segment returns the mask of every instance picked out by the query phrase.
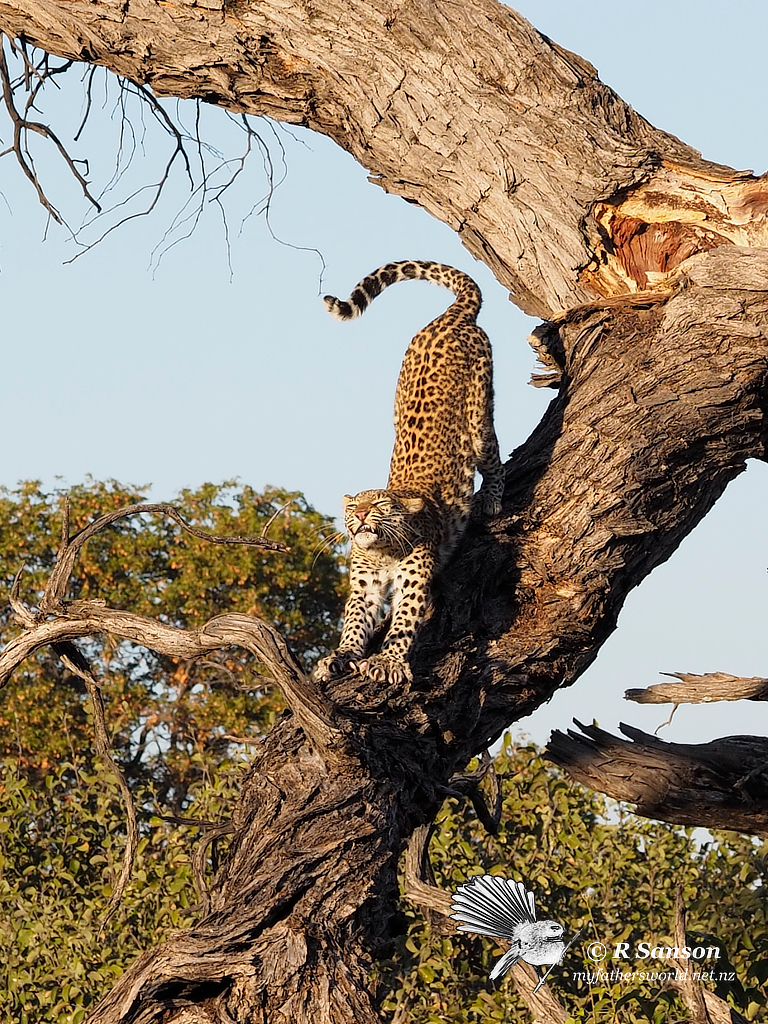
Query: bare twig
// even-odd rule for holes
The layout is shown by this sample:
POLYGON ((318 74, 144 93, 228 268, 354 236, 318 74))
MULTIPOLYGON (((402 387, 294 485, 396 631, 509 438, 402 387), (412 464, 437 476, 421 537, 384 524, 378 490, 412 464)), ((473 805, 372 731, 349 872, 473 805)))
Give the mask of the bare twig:
POLYGON ((130 877, 139 840, 139 827, 135 805, 124 773, 110 753, 111 744, 106 725, 102 695, 98 683, 82 653, 71 643, 66 642, 61 644, 54 644, 53 648, 65 666, 74 674, 83 680, 92 703, 97 753, 109 766, 117 781, 125 806, 127 818, 126 845, 119 874, 105 913, 100 921, 100 931, 104 930, 108 922, 117 910, 130 877))
POLYGON ((256 537, 241 535, 223 536, 211 534, 189 524, 174 505, 163 503, 153 504, 139 503, 114 510, 99 517, 72 537, 69 536, 68 515, 68 499, 64 500, 63 511, 66 521, 62 528, 62 539, 56 564, 51 574, 40 608, 45 612, 57 611, 63 601, 78 553, 88 540, 106 527, 123 518, 144 513, 165 515, 177 522, 185 531, 198 538, 211 543, 230 545, 244 545, 282 552, 289 551, 287 546, 278 542, 267 540, 264 536, 256 537))
POLYGON ((498 777, 496 773, 491 755, 486 751, 482 754, 480 766, 473 771, 453 776, 444 791, 447 795, 459 797, 464 796, 470 800, 479 820, 489 834, 496 836, 501 819, 503 796, 498 777), (491 811, 479 786, 480 781, 486 777, 489 779, 493 804, 491 811))
MULTIPOLYGON (((75 165, 74 161, 56 134, 49 126, 37 121, 29 120, 26 115, 32 107, 37 94, 45 79, 50 78, 55 74, 65 72, 72 62, 67 62, 59 68, 46 67, 44 74, 36 86, 30 87, 24 114, 19 113, 14 101, 14 89, 11 79, 3 44, 6 37, 0 32, 0 77, 4 105, 13 125, 14 135, 12 149, 22 170, 35 189, 41 204, 57 223, 64 224, 63 218, 48 199, 39 181, 27 143, 27 136, 29 132, 35 133, 52 142, 57 151, 80 186, 85 197, 96 210, 101 210, 99 203, 90 192, 88 182, 75 165)), ((25 52, 24 57, 28 69, 30 64, 25 52)), ((31 83, 29 76, 25 75, 25 84, 31 83)))

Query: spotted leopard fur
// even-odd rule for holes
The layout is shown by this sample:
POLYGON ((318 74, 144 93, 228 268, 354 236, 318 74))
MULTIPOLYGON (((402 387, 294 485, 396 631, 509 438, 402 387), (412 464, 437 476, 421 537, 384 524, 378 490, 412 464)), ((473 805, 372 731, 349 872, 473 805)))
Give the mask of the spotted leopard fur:
POLYGON ((456 297, 452 305, 413 338, 406 352, 398 382, 395 405, 395 441, 387 488, 344 497, 344 519, 351 540, 350 589, 338 651, 319 662, 315 674, 324 681, 351 671, 395 685, 411 678, 407 657, 428 605, 431 581, 459 542, 475 501, 481 514, 490 515, 500 510, 504 478, 493 423, 492 360, 489 339, 475 321, 481 305, 481 291, 469 276, 449 266, 431 262, 404 261, 385 265, 361 281, 346 302, 327 295, 324 300, 328 311, 343 321, 361 315, 376 296, 389 285, 405 280, 427 280, 452 290, 456 297), (390 600, 392 620, 380 653, 368 654, 370 640, 390 600), (477 467, 483 476, 482 489, 474 496, 474 474, 477 467))

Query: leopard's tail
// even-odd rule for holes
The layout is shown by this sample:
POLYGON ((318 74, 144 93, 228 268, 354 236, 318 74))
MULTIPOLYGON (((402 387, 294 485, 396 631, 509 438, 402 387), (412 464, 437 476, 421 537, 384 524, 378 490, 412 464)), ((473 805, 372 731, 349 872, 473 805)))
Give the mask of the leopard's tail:
POLYGON ((375 297, 392 284, 405 280, 426 280, 450 289, 456 296, 456 300, 450 309, 475 318, 481 306, 481 292, 474 280, 466 274, 450 266, 430 261, 401 261, 387 264, 364 278, 353 290, 349 299, 345 301, 332 296, 325 296, 323 300, 328 311, 339 320, 348 320, 361 315, 367 308, 375 297))

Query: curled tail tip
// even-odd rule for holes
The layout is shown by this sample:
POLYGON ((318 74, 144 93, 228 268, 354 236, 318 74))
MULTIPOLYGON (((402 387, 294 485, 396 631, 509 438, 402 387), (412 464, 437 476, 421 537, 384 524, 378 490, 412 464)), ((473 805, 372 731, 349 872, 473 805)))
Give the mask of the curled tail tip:
POLYGON ((358 315, 358 310, 347 301, 343 301, 334 296, 328 295, 322 298, 326 308, 329 313, 336 318, 343 321, 352 319, 358 315))

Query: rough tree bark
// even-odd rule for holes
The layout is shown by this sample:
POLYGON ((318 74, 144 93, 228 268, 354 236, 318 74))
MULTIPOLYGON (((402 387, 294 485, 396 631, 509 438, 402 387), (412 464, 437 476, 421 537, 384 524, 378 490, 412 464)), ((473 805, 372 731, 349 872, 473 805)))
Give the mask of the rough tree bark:
MULTIPOLYGON (((155 2, 151 0, 0 0, 0 30, 63 56, 103 65, 164 95, 199 98, 235 110, 306 125, 331 137, 360 161, 378 185, 419 204, 455 228, 469 250, 489 265, 522 309, 548 319, 535 340, 558 394, 533 436, 509 458, 503 514, 469 534, 446 576, 416 653, 414 687, 386 702, 369 686, 348 680, 312 698, 323 714, 303 716, 295 685, 284 681, 292 711, 264 741, 245 779, 228 856, 210 886, 210 909, 193 928, 140 958, 93 1013, 92 1022, 207 1021, 292 1021, 309 1024, 379 1021, 367 974, 369 961, 387 946, 395 900, 397 859, 414 828, 432 820, 449 779, 508 726, 583 673, 613 629, 625 595, 675 550, 751 458, 765 459, 768 355, 768 183, 704 160, 694 149, 649 125, 598 79, 591 65, 541 36, 520 16, 493 0, 364 0, 155 2)), ((86 613, 63 606, 64 622, 86 613)))

